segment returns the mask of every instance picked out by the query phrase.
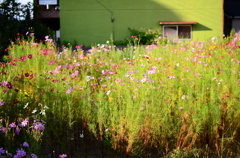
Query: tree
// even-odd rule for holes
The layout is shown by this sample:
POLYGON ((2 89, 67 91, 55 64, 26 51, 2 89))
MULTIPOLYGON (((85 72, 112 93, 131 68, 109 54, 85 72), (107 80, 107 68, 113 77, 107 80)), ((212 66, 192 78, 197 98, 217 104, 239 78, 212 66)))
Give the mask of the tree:
POLYGON ((14 0, 5 0, 4 2, 0 4, 0 52, 0 56, 2 56, 7 53, 3 51, 9 46, 10 42, 10 41, 14 41, 15 38, 17 33, 25 34, 31 26, 33 22, 32 21, 31 16, 33 9, 33 4, 29 3, 25 5, 18 3, 14 0))

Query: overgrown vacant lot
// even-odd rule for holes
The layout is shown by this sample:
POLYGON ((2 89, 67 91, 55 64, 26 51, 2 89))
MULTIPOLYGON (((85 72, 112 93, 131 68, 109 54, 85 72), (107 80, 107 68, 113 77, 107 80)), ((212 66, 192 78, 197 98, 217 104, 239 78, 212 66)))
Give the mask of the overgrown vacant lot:
POLYGON ((165 44, 152 45, 143 47, 136 45, 119 50, 109 44, 92 47, 90 53, 84 54, 80 46, 76 46, 75 51, 64 46, 62 52, 57 52, 54 44, 47 37, 44 43, 34 43, 34 39, 24 40, 19 40, 8 47, 9 55, 5 57, 5 62, 1 63, 0 76, 0 157, 8 155, 23 157, 67 157, 155 157, 240 157, 240 92, 239 88, 240 84, 240 34, 236 33, 234 37, 225 39, 206 42, 188 42, 178 41, 165 44))

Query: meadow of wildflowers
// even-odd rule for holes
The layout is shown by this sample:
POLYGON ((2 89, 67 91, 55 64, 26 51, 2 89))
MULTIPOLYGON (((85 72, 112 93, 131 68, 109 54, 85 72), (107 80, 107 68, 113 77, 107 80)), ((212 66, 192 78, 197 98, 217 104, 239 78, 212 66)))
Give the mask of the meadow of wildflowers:
POLYGON ((143 47, 136 44, 120 50, 109 44, 98 45, 85 54, 79 45, 73 50, 63 46, 62 50, 58 51, 49 36, 44 42, 35 43, 33 37, 29 37, 29 40, 18 40, 8 47, 9 55, 5 57, 5 61, 0 66, 0 157, 49 157, 78 157, 91 155, 94 147, 98 149, 94 153, 104 157, 122 155, 136 157, 170 157, 175 154, 190 154, 194 151, 194 157, 207 157, 213 153, 219 157, 240 155, 240 126, 239 122, 240 116, 240 89, 240 33, 236 33, 234 37, 209 41, 197 41, 193 42, 175 41, 161 43, 161 37, 155 40, 156 44, 143 47))

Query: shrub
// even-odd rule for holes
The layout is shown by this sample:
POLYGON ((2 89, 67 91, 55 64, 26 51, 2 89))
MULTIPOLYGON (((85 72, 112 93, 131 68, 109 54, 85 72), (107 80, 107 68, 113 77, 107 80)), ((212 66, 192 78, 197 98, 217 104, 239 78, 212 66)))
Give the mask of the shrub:
POLYGON ((157 30, 145 29, 140 29, 140 30, 128 28, 131 33, 131 36, 129 37, 133 37, 131 38, 137 37, 139 41, 139 44, 142 45, 147 45, 156 44, 155 38, 156 39, 162 35, 161 32, 161 30, 157 30))

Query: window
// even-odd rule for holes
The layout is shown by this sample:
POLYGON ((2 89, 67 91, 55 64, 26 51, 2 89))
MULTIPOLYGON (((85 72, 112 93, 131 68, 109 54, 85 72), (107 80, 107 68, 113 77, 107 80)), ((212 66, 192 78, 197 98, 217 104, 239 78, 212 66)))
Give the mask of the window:
POLYGON ((39 0, 39 5, 57 5, 57 0, 39 0))
POLYGON ((192 39, 192 26, 190 25, 163 25, 163 33, 164 37, 168 37, 172 39, 192 39))

